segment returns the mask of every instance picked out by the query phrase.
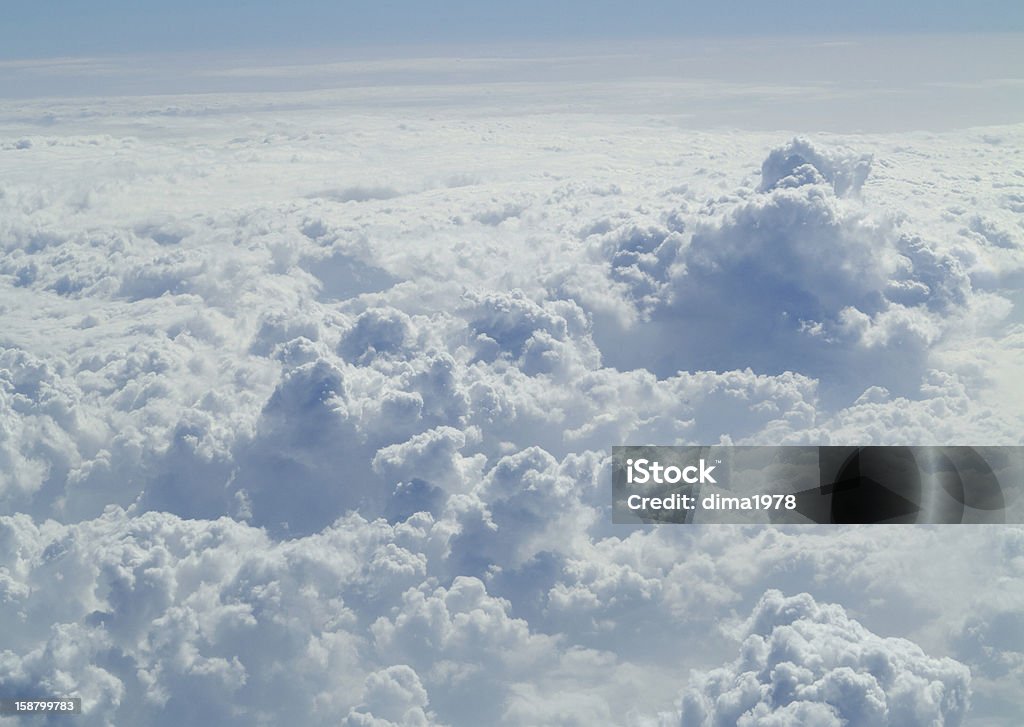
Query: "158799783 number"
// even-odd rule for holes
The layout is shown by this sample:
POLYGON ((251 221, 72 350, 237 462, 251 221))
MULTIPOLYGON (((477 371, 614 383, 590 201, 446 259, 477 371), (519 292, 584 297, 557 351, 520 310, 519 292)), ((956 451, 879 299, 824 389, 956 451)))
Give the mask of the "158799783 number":
POLYGON ((0 714, 26 714, 30 713, 81 714, 81 698, 51 698, 49 699, 0 699, 0 714))

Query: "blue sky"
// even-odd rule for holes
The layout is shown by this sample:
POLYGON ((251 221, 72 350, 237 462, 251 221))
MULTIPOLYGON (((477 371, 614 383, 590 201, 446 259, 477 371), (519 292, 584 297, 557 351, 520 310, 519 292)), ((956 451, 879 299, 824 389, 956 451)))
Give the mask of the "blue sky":
POLYGON ((742 0, 690 2, 683 0, 644 0, 629 3, 606 0, 521 0, 515 3, 473 2, 468 0, 351 2, 346 0, 301 0, 289 3, 266 0, 147 2, 136 0, 100 0, 88 3, 74 0, 5 3, 0 31, 0 58, 75 56, 79 54, 240 50, 259 48, 342 48, 366 46, 440 43, 454 45, 505 41, 723 35, 835 35, 877 33, 942 33, 1024 30, 1024 4, 1001 0, 981 0, 971 3, 919 0, 897 3, 881 0, 842 3, 796 0, 781 4, 742 0))

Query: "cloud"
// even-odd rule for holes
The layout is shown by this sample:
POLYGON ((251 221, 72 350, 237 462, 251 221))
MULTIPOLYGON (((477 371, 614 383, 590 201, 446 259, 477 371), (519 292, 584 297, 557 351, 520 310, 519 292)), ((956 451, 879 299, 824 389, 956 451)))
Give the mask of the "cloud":
POLYGON ((348 359, 363 363, 377 356, 387 356, 400 355, 406 348, 414 334, 410 318, 401 311, 384 309, 371 309, 360 314, 352 328, 342 338, 338 352, 348 359))
POLYGON ((837 605, 820 605, 806 593, 788 598, 778 591, 768 591, 743 626, 741 651, 737 660, 718 669, 697 674, 682 700, 680 725, 693 726, 720 724, 811 724, 825 726, 962 724, 969 705, 970 673, 965 666, 949 658, 930 658, 911 642, 895 638, 881 638, 863 628, 837 605))
MULTIPOLYGON (((874 638, 907 687, 888 686, 835 631, 862 633, 824 606, 805 604, 794 622, 750 632, 766 642, 787 628, 818 629, 852 655, 850 667, 810 665, 805 699, 763 706, 765 724, 839 720, 846 694, 868 711, 878 693, 888 710, 930 708, 917 679, 935 664, 941 691, 957 680, 908 643, 969 665, 978 723, 1009 723, 1020 712, 1016 530, 639 528, 610 524, 608 447, 619 443, 1018 443, 1024 401, 1019 401, 1019 246, 1013 246, 1015 172, 1006 155, 1022 138, 1018 127, 1000 128, 998 146, 972 132, 800 138, 779 145, 779 134, 682 131, 668 116, 531 115, 490 106, 425 111, 439 90, 413 89, 404 103, 327 92, 294 98, 296 109, 257 95, 39 103, 1 113, 0 281, 0 604, 4 690, 42 685, 86 698, 85 723, 166 723, 535 724, 652 723, 670 709, 691 669, 708 674, 737 643, 727 627, 774 588, 841 605, 867 629, 907 641, 874 638)), ((553 110, 566 100, 545 90, 553 110)))
POLYGON ((621 367, 645 366, 663 377, 682 370, 717 370, 750 367, 759 372, 799 371, 820 379, 831 400, 851 400, 872 383, 903 393, 917 388, 934 348, 956 325, 985 316, 990 325, 1003 315, 990 307, 982 313, 967 272, 959 260, 919 237, 899 230, 898 220, 859 194, 870 169, 870 156, 820 150, 803 138, 772 151, 762 165, 760 187, 711 201, 696 215, 683 212, 685 232, 664 227, 623 228, 600 235, 594 243, 611 265, 611 277, 641 314, 638 321, 596 334, 609 363, 621 367))
MULTIPOLYGON (((496 528, 459 543, 458 536, 469 523, 421 513, 395 525, 351 515, 307 537, 279 541, 260 529, 231 520, 186 520, 164 513, 134 514, 112 508, 102 518, 74 525, 37 524, 25 515, 0 520, 0 619, 20 626, 5 643, 3 688, 16 691, 31 683, 49 684, 87 699, 87 724, 133 715, 146 724, 175 723, 191 715, 212 714, 227 725, 285 713, 310 722, 330 713, 358 720, 463 724, 484 721, 585 723, 588 718, 621 721, 628 710, 663 708, 691 666, 707 664, 738 640, 761 640, 763 648, 744 647, 745 658, 773 659, 772 644, 789 649, 786 659, 813 672, 802 700, 835 705, 830 689, 871 696, 876 690, 862 678, 824 677, 838 668, 867 669, 881 686, 890 713, 939 705, 965 671, 950 660, 928 659, 909 640, 877 638, 834 606, 819 606, 809 595, 789 600, 766 588, 810 586, 829 597, 859 603, 865 619, 940 647, 958 615, 970 612, 956 638, 957 657, 975 668, 987 707, 1015 704, 1013 615, 1020 565, 1019 530, 967 530, 973 537, 950 538, 940 527, 895 533, 883 528, 780 532, 775 529, 722 527, 702 535, 680 527, 637 531, 625 538, 564 538, 593 523, 531 519, 519 513, 575 496, 564 488, 582 465, 528 452, 505 463, 488 486, 504 492, 489 498, 496 528), (741 632, 718 631, 729 613, 754 610, 741 632), (479 577, 462 575, 471 549, 490 562, 479 577), (516 466, 532 486, 518 493, 505 488, 516 466), (923 577, 893 580, 891 574, 903 570, 923 577), (919 694, 920 680, 929 675, 931 687, 919 694), (885 682, 879 664, 896 676, 885 682)), ((791 711, 812 713, 821 707, 774 704, 776 718, 791 711)))
POLYGON ((363 687, 361 704, 350 712, 342 724, 351 727, 424 727, 438 724, 425 710, 428 704, 428 695, 415 671, 406 665, 395 665, 368 675, 363 687))
POLYGON ((14 547, 3 565, 19 587, 7 589, 2 611, 5 622, 21 621, 20 634, 5 643, 2 685, 6 693, 48 687, 51 692, 82 695, 86 724, 104 724, 134 713, 133 719, 154 725, 214 717, 222 724, 243 724, 287 712, 300 721, 319 721, 368 706, 386 716, 387 678, 406 686, 409 709, 427 706, 405 671, 391 669, 373 678, 360 653, 367 648, 366 631, 380 598, 388 602, 423 579, 430 519, 411 520, 397 530, 354 517, 307 540, 274 543, 264 532, 230 520, 188 521, 155 512, 136 518, 112 508, 101 519, 76 526, 36 526, 23 516, 3 521, 3 538, 14 547))
POLYGON ((831 185, 836 195, 844 196, 858 193, 869 175, 872 159, 871 155, 858 154, 845 150, 831 150, 824 152, 815 148, 809 140, 797 137, 785 146, 775 148, 763 162, 761 170, 761 190, 766 191, 779 188, 800 186, 825 182, 831 185))
POLYGON ((995 724, 1009 724, 1009 716, 1021 703, 1019 685, 1024 677, 1024 625, 1018 604, 1023 592, 1020 577, 1024 572, 1024 531, 1020 528, 1006 528, 995 534, 989 551, 991 559, 998 564, 1000 589, 984 598, 973 598, 952 638, 953 654, 971 668, 975 693, 980 698, 979 716, 995 724))

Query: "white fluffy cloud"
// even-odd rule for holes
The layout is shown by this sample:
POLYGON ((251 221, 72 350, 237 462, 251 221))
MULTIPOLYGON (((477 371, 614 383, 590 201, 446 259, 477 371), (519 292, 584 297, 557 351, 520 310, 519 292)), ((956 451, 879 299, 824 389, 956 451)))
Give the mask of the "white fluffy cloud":
MULTIPOLYGON (((82 695, 86 722, 94 725, 125 720, 166 724, 195 719, 242 724, 270 720, 288 711, 301 722, 318 722, 379 701, 389 671, 373 678, 365 659, 368 604, 388 602, 424 578, 432 527, 429 519, 410 520, 398 530, 353 517, 307 540, 275 544, 264 532, 230 520, 188 521, 157 513, 134 517, 112 508, 102 518, 79 526, 34 525, 22 515, 4 522, 4 541, 18 546, 3 560, 8 582, 3 608, 5 622, 21 624, 17 635, 5 643, 2 683, 5 693, 37 688, 82 695)), ((414 689, 415 679, 399 671, 390 678, 412 690, 409 708, 426 706, 425 698, 414 689)))
POLYGON ((761 372, 799 371, 820 379, 832 401, 849 401, 873 384, 901 393, 916 390, 928 366, 933 349, 964 324, 993 330, 1011 309, 1007 300, 973 292, 971 278, 960 259, 900 227, 898 219, 860 193, 871 167, 871 157, 843 152, 824 152, 800 138, 773 150, 762 165, 761 185, 710 201, 694 213, 685 206, 671 213, 664 227, 624 227, 596 236, 595 248, 609 259, 611 276, 637 308, 641 318, 617 333, 603 332, 608 360, 621 366, 644 366, 665 377, 678 370, 752 368, 761 372))
POLYGON ((428 703, 428 696, 415 671, 406 665, 396 665, 370 674, 365 681, 360 705, 352 710, 342 723, 349 727, 424 727, 438 724, 424 709, 428 703))
POLYGON ((818 727, 906 725, 961 725, 969 705, 970 670, 950 658, 937 659, 926 656, 918 646, 904 639, 877 637, 847 615, 841 606, 817 604, 808 594, 786 597, 774 589, 764 595, 743 627, 743 642, 738 660, 716 670, 696 674, 682 701, 680 724, 686 727, 709 727, 716 724, 755 725, 814 725, 818 727))
MULTIPOLYGON (((796 603, 790 622, 750 627, 749 639, 796 648, 794 628, 832 639, 846 664, 801 647, 791 680, 803 695, 784 704, 761 695, 762 673, 749 677, 764 724, 828 724, 860 714, 955 715, 967 682, 953 662, 926 658, 907 641, 873 637, 836 608, 765 593, 774 588, 842 604, 872 631, 905 637, 971 666, 974 705, 964 720, 997 725, 1021 705, 1017 531, 630 528, 610 525, 607 450, 617 443, 1019 443, 1024 403, 1019 392, 1021 250, 1019 175, 1006 161, 1024 130, 784 139, 775 134, 680 132, 667 117, 533 115, 491 108, 424 109, 424 103, 313 94, 291 109, 267 107, 263 97, 130 99, 10 108, 0 127, 0 627, 8 637, 0 654, 3 693, 39 688, 83 696, 88 724, 332 722, 359 725, 648 723, 674 706, 692 668, 706 671, 739 644, 725 625, 740 614, 796 603), (877 645, 895 680, 887 683, 859 643, 877 645)), ((710 715, 735 688, 703 675, 692 698, 710 715)))

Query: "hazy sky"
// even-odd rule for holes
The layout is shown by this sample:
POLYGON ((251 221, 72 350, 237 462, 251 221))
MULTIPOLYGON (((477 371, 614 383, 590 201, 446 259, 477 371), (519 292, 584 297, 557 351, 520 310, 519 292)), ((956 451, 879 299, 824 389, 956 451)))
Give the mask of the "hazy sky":
POLYGON ((261 0, 155 2, 147 0, 44 0, 5 3, 0 30, 0 58, 67 56, 90 53, 196 50, 233 50, 255 48, 345 47, 415 43, 473 44, 501 41, 719 35, 772 35, 1014 31, 1024 29, 1024 4, 1000 0, 980 0, 970 3, 932 0, 837 2, 794 0, 779 4, 747 0, 694 1, 684 0, 641 0, 629 3, 606 0, 524 0, 502 3, 465 0, 351 2, 347 0, 301 0, 289 3, 261 0))

